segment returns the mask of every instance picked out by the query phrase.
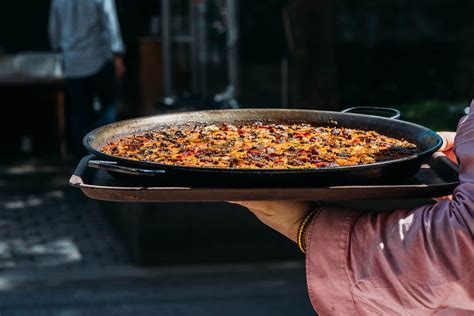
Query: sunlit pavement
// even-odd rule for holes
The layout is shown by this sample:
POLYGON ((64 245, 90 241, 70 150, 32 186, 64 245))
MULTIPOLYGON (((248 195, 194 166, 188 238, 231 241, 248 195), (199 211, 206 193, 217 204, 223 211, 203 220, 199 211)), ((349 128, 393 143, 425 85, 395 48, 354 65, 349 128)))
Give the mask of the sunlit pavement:
POLYGON ((0 168, 0 315, 190 315, 314 315, 308 299, 305 284, 304 266, 302 261, 205 265, 178 265, 149 268, 137 267, 132 264, 127 250, 103 214, 99 205, 93 201, 87 199, 77 190, 68 187, 68 179, 74 165, 53 160, 30 159, 11 164, 3 164, 0 168))

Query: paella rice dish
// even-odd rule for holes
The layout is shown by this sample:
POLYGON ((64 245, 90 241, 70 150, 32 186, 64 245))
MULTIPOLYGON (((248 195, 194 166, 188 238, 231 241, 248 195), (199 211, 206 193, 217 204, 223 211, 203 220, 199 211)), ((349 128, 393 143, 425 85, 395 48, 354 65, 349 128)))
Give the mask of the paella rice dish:
POLYGON ((388 137, 372 130, 363 130, 340 127, 316 127, 306 123, 271 124, 256 121, 231 124, 187 124, 180 126, 161 127, 156 129, 119 137, 101 148, 102 153, 121 158, 160 164, 193 167, 236 169, 306 169, 363 165, 407 157, 415 154, 419 151, 416 145, 405 140, 388 137))

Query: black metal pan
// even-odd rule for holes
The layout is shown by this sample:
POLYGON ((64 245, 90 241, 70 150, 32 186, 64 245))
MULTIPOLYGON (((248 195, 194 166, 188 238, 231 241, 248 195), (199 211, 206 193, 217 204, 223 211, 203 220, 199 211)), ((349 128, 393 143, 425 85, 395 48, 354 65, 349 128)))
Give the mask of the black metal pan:
MULTIPOLYGON (((401 181, 414 175, 427 157, 431 156, 442 144, 442 140, 434 131, 419 125, 394 119, 400 115, 395 109, 371 108, 377 111, 391 111, 395 115, 391 118, 345 112, 336 112, 309 110, 271 109, 248 109, 203 111, 161 115, 127 120, 114 123, 95 129, 85 136, 84 145, 87 150, 106 162, 97 161, 90 164, 91 167, 102 168, 112 172, 147 176, 149 178, 180 180, 182 184, 191 183, 218 183, 224 186, 229 185, 268 185, 315 186, 319 185, 364 183, 401 181), (122 136, 141 132, 159 127, 189 123, 237 123, 247 121, 255 121, 279 123, 306 122, 316 126, 334 126, 372 130, 391 137, 402 138, 416 144, 420 150, 419 153, 405 158, 365 165, 311 169, 278 169, 266 170, 244 169, 228 169, 178 166, 131 160, 104 154, 100 150, 104 145, 122 136)), ((352 108, 348 111, 358 111, 360 108, 352 108)))

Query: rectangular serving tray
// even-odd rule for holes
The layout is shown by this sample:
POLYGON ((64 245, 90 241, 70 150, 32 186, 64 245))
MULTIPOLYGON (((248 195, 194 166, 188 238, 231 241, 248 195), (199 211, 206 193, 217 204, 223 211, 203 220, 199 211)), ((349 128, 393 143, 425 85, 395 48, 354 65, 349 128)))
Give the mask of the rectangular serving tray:
POLYGON ((458 167, 441 153, 435 153, 422 167, 415 176, 400 183, 387 184, 353 185, 318 187, 255 187, 183 186, 167 185, 165 180, 160 184, 160 177, 153 182, 153 186, 147 185, 145 180, 140 185, 140 177, 134 177, 133 181, 117 178, 105 171, 88 167, 89 160, 93 160, 97 158, 92 155, 84 157, 80 162, 70 180, 70 185, 81 189, 85 195, 92 199, 117 202, 207 202, 230 201, 271 200, 293 200, 308 201, 315 200, 334 201, 364 199, 381 199, 430 198, 450 195, 458 184, 458 167))

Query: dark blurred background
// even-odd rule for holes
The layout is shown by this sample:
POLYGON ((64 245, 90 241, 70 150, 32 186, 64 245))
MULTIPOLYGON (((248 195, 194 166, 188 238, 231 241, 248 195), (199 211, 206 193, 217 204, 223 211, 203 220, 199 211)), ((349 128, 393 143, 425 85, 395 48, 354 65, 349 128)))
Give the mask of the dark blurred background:
MULTIPOLYGON (((262 225, 243 209, 222 203, 172 204, 101 203, 87 199, 76 189, 68 188, 68 180, 77 162, 66 155, 64 112, 68 105, 58 56, 51 51, 47 31, 50 0, 0 2, 0 101, 3 113, 0 117, 2 139, 0 168, 0 315, 289 315, 309 315, 313 313, 306 294, 303 257, 292 243, 262 225)), ((117 0, 116 5, 126 50, 125 59, 127 71, 119 87, 119 119, 179 111, 259 107, 304 108, 338 111, 351 106, 386 106, 401 109, 403 119, 419 123, 436 130, 453 130, 473 95, 474 62, 473 21, 474 2, 466 0, 377 1, 231 0, 147 0, 133 1, 117 0)))
MULTIPOLYGON (((470 39, 473 29, 473 21, 468 17, 474 5, 471 1, 461 1, 453 5, 448 1, 351 1, 319 1, 315 4, 304 1, 246 1, 239 1, 234 12, 236 16, 235 27, 239 34, 236 43, 235 61, 237 68, 234 96, 240 107, 281 107, 327 109, 341 109, 350 105, 401 107, 406 113, 406 118, 424 122, 434 128, 454 128, 455 120, 437 122, 436 117, 447 107, 466 103, 472 95, 473 61, 474 46, 470 39), (411 108, 418 108, 423 115, 411 114, 411 108), (425 115, 430 109, 437 115, 425 115)), ((126 61, 128 72, 121 89, 123 117, 177 110, 182 107, 199 108, 212 108, 220 105, 212 101, 213 97, 226 89, 229 82, 226 45, 227 34, 230 30, 226 24, 226 1, 204 1, 205 9, 202 19, 206 23, 204 29, 195 31, 194 35, 205 32, 207 36, 204 48, 190 30, 190 1, 172 1, 170 15, 173 66, 171 70, 172 91, 164 92, 161 29, 161 1, 147 0, 131 2, 118 0, 117 7, 124 39, 127 48, 126 61), (168 94, 176 98, 174 106, 166 106, 161 102, 168 94), (204 59, 203 64, 192 65, 194 52, 204 59), (204 50, 203 57, 193 50, 204 50)), ((6 1, 0 5, 0 53, 16 54, 28 51, 49 51, 47 28, 49 0, 39 0, 34 2, 6 1)), ((17 93, 9 97, 7 92, 3 91, 2 103, 19 102, 17 93)), ((42 103, 45 96, 41 95, 26 103, 42 103)), ((194 1, 194 8, 199 7, 201 1, 194 1)), ((196 25, 201 17, 194 17, 196 25)))

